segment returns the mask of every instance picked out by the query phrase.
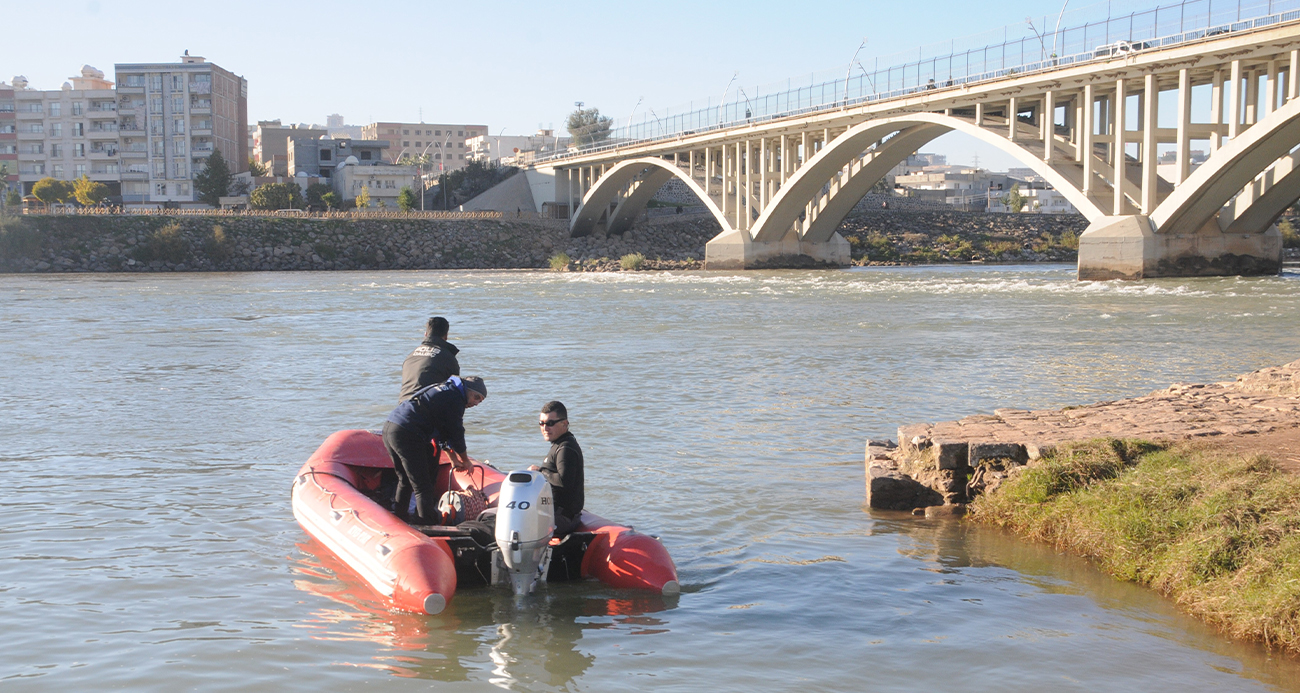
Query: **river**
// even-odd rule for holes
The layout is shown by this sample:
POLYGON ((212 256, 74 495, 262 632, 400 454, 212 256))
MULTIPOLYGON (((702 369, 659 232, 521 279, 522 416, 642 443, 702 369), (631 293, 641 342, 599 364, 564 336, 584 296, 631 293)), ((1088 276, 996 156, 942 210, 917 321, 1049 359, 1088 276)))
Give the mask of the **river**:
POLYGON ((899 424, 956 418, 1001 407, 1052 408, 1137 395, 1180 381, 1213 381, 1300 358, 1300 275, 1079 284, 1069 266, 894 267, 806 272, 563 274, 511 271, 2 276, 0 280, 0 488, 0 653, 0 690, 157 690, 897 691, 945 687, 967 690, 1300 690, 1300 659, 1226 640, 1149 591, 1110 579, 1086 563, 983 527, 870 511, 863 506, 863 448, 867 438, 893 438, 899 424), (439 617, 391 613, 308 540, 289 510, 289 485, 297 469, 329 432, 379 426, 396 399, 401 362, 432 313, 448 316, 464 373, 484 376, 490 397, 466 416, 470 454, 507 469, 535 463, 547 452, 534 421, 543 401, 562 399, 587 456, 587 508, 662 537, 678 565, 684 592, 670 598, 622 592, 591 582, 555 584, 519 604, 502 589, 463 590, 439 617))

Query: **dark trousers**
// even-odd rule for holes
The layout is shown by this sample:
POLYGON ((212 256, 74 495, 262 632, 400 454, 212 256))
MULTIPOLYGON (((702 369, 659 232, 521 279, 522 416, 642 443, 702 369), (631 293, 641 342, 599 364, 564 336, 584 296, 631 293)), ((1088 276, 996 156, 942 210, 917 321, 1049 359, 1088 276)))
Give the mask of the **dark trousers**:
POLYGON ((575 531, 580 524, 580 515, 576 517, 571 518, 561 513, 557 507, 554 517, 556 525, 553 537, 563 537, 575 531))
POLYGON ((385 422, 382 433, 382 439, 393 463, 397 478, 397 485, 394 497, 394 512, 398 517, 416 524, 434 524, 438 523, 436 487, 438 451, 430 440, 391 422, 385 422), (408 508, 413 493, 415 499, 417 516, 413 518, 408 517, 408 508))

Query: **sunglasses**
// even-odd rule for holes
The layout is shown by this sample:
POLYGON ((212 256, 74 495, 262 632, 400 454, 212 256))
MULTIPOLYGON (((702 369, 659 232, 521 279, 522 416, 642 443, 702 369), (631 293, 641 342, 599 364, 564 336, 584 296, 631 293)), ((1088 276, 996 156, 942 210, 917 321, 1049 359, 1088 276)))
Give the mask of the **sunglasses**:
POLYGON ((568 419, 555 419, 557 420, 544 421, 539 421, 539 426, 550 427, 567 420, 568 419))

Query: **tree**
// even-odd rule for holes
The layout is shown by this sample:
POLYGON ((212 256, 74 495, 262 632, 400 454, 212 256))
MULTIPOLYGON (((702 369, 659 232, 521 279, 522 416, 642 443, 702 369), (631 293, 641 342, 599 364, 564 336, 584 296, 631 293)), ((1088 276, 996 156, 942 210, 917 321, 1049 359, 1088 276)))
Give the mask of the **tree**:
POLYGON ((205 166, 194 178, 194 187, 199 200, 211 206, 216 207, 220 205, 220 197, 227 196, 233 177, 229 168, 223 157, 219 148, 215 148, 208 158, 205 166))
POLYGON ((78 203, 84 206, 93 206, 103 201, 108 195, 109 191, 106 185, 90 180, 84 173, 80 178, 76 179, 73 184, 74 196, 78 203))
POLYGON ((323 199, 324 196, 332 192, 332 187, 324 183, 313 183, 306 188, 305 195, 305 204, 308 209, 315 211, 319 211, 324 210, 327 206, 323 199))
POLYGON ((303 206, 301 192, 298 186, 292 183, 276 183, 261 185, 250 194, 249 204, 253 209, 264 210, 299 209, 303 206))
POLYGON ((601 142, 609 138, 612 123, 612 119, 601 115, 598 108, 580 108, 570 113, 566 121, 566 128, 577 146, 582 147, 601 142))
POLYGON ((1013 213, 1020 213, 1023 209, 1026 203, 1025 198, 1020 194, 1018 183, 1013 185, 1009 192, 1001 200, 1013 213))
POLYGON ((250 174, 254 177, 263 177, 269 175, 268 167, 261 163, 257 162, 251 155, 248 160, 248 166, 250 174))
POLYGON ((9 190, 5 196, 5 204, 9 207, 17 207, 22 205, 22 195, 16 190, 9 190))
POLYGON ((416 206, 417 198, 413 189, 409 186, 405 186, 400 190, 397 200, 398 207, 403 211, 410 211, 416 206))
POLYGON ((338 194, 334 190, 321 195, 321 200, 327 210, 339 209, 341 206, 341 200, 338 194))
POLYGON ((363 186, 356 198, 356 207, 359 209, 364 209, 370 207, 370 196, 368 186, 363 186))
POLYGON ((50 177, 46 177, 36 182, 32 189, 32 194, 45 204, 51 204, 68 201, 73 198, 73 189, 70 183, 50 177))

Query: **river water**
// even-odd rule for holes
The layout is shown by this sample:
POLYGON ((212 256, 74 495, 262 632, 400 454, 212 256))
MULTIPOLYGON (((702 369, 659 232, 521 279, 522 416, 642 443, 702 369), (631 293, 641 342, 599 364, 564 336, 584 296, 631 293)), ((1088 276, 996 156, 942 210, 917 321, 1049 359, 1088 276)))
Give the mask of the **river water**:
POLYGON ((1300 690, 1300 660, 1224 639, 1148 591, 1114 581, 1085 563, 985 528, 863 508, 863 446, 868 437, 893 438, 899 424, 955 418, 1000 407, 1053 408, 1146 393, 1177 381, 1210 381, 1300 358, 1300 275, 1078 284, 1070 266, 896 268, 811 272, 559 274, 540 272, 403 272, 0 276, 0 489, 0 690, 249 690, 886 691, 924 689, 1096 691, 1300 690), (537 463, 547 450, 534 422, 544 400, 562 399, 587 456, 587 507, 661 537, 678 564, 684 593, 674 599, 619 591, 589 582, 550 585, 523 603, 494 589, 464 590, 439 617, 391 613, 307 539, 290 514, 289 486, 298 467, 329 432, 378 427, 396 400, 401 362, 432 313, 449 317, 464 373, 484 375, 491 396, 467 415, 469 451, 504 468, 537 463))

